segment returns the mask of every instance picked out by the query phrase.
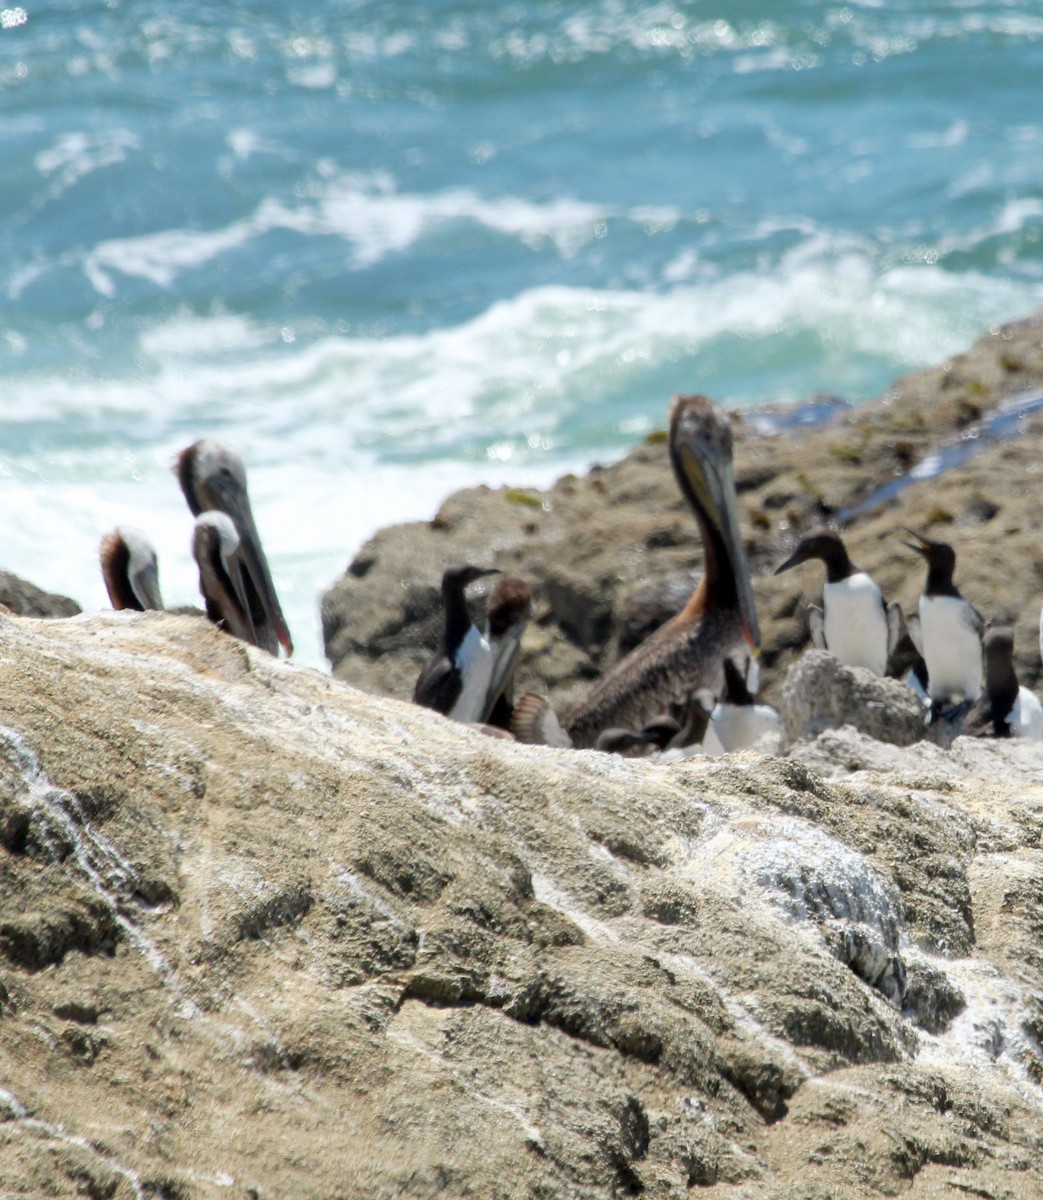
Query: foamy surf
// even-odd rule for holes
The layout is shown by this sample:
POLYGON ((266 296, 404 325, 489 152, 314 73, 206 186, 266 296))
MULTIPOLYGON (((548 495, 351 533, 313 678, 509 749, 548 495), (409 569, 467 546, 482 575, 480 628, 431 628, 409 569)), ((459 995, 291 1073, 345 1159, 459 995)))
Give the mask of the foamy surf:
POLYGON ((346 28, 340 8, 320 2, 301 17, 262 8, 227 23, 188 0, 174 17, 105 7, 88 26, 12 7, 4 28, 5 205, 0 217, 0 419, 5 423, 0 489, 7 519, 3 565, 90 608, 105 604, 95 559, 98 537, 118 522, 138 524, 157 542, 168 602, 195 599, 187 516, 168 468, 179 449, 202 434, 226 438, 245 456, 258 520, 304 663, 323 666, 316 599, 380 524, 429 517, 449 490, 476 483, 532 485, 617 455, 662 423, 672 393, 700 390, 727 404, 784 403, 827 391, 855 401, 880 393, 896 375, 954 353, 990 326, 1043 304, 1043 193, 1034 42, 1040 19, 1024 5, 939 11, 937 5, 815 7, 712 18, 660 5, 522 6, 510 12, 448 4, 435 20, 416 6, 359 7, 346 28))
POLYGON ((449 491, 481 483, 544 487, 560 474, 621 454, 646 433, 662 427, 671 394, 699 389, 735 405, 793 401, 826 389, 856 400, 882 390, 894 376, 959 350, 985 326, 1043 302, 1043 288, 907 265, 884 270, 850 248, 840 257, 813 240, 788 254, 775 275, 744 273, 647 290, 540 287, 500 301, 459 325, 378 338, 323 333, 313 337, 222 310, 205 317, 183 310, 140 331, 136 373, 85 375, 8 373, 0 404, 11 448, 0 461, 0 493, 7 513, 4 566, 48 589, 71 595, 88 609, 107 606, 95 555, 101 534, 121 523, 137 524, 156 542, 167 603, 196 603, 196 571, 188 550, 191 522, 170 469, 179 451, 198 435, 219 436, 237 447, 246 459, 254 508, 302 663, 325 667, 318 613, 319 594, 339 576, 365 539, 386 523, 430 518, 449 491))

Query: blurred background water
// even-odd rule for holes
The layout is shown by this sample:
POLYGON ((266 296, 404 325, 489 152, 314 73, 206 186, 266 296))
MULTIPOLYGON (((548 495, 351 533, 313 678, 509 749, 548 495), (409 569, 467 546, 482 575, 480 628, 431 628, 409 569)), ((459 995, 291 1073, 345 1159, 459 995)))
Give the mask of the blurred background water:
POLYGON ((225 438, 245 456, 256 514, 302 662, 323 667, 317 600, 373 530, 391 521, 430 516, 447 492, 471 482, 545 484, 564 471, 616 456, 663 421, 671 394, 698 389, 731 406, 794 401, 823 390, 857 401, 880 393, 896 375, 959 350, 991 325, 1043 304, 1043 12, 1034 1, 633 3, 315 0, 310 4, 30 0, 0 11, 0 501, 5 515, 0 565, 94 609, 107 604, 95 561, 99 535, 120 522, 140 525, 158 546, 166 602, 193 602, 196 572, 187 551, 191 521, 169 469, 178 450, 202 434, 225 438))

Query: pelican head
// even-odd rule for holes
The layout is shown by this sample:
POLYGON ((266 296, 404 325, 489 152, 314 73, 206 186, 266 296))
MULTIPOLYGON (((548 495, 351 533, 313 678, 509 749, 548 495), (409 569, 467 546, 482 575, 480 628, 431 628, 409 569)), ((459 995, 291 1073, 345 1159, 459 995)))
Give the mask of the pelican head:
POLYGON ((760 652, 760 631, 739 521, 732 460, 733 440, 730 420, 724 411, 705 396, 678 396, 671 412, 669 443, 671 462, 680 488, 694 511, 703 533, 705 556, 704 575, 708 606, 736 606, 744 637, 754 655, 760 652))
POLYGON ((132 526, 121 526, 102 537, 99 554, 103 578, 113 609, 162 610, 164 606, 160 590, 156 552, 147 535, 132 526))
POLYGON ((219 441, 207 438, 193 443, 179 455, 175 469, 188 506, 194 515, 214 511, 226 514, 233 522, 239 538, 239 554, 251 623, 255 631, 254 642, 276 655, 280 643, 289 657, 293 652, 292 640, 276 594, 269 567, 263 551, 248 497, 245 466, 238 453, 219 441))
POLYGON ((489 720, 500 697, 505 695, 509 704, 512 700, 514 671, 520 650, 521 639, 534 610, 531 590, 527 582, 517 575, 505 574, 498 579, 488 597, 485 635, 493 654, 493 668, 483 708, 485 720, 489 720))

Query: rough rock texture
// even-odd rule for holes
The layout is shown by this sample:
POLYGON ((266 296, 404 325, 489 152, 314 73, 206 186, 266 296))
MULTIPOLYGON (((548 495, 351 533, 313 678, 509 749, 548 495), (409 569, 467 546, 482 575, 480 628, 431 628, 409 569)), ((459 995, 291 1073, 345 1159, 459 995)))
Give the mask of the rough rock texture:
POLYGON ((783 749, 803 737, 814 737, 826 730, 850 726, 876 740, 905 747, 922 739, 925 733, 925 710, 920 698, 903 681, 877 677, 867 669, 846 667, 826 651, 810 649, 790 668, 783 683, 780 712, 783 749))
POLYGON ((842 728, 780 760, 753 755, 659 763, 515 745, 268 657, 185 615, 113 613, 58 622, 0 617, 0 1196, 177 1197, 264 1197, 691 1197, 693 1191, 735 1200, 1035 1195, 1043 1177, 1043 752, 1040 747, 960 739, 949 753, 924 743, 901 751, 842 728))
MULTIPOLYGON (((955 545, 958 584, 986 616, 1016 623, 1016 666, 1022 682, 1032 686, 1041 674, 1037 624, 1043 592, 1043 410, 1009 423, 1015 439, 996 443, 982 423, 1014 395, 1043 390, 1043 318, 1002 327, 939 367, 903 378, 879 401, 857 407, 821 426, 764 435, 760 416, 735 417, 737 486, 764 639, 762 695, 776 705, 786 669, 807 643, 805 604, 820 598, 824 574, 818 563, 775 577, 771 574, 806 528, 841 516, 913 471, 928 473, 934 452, 951 442, 983 449, 972 460, 936 479, 918 481, 842 525, 851 556, 908 612, 914 610, 925 576, 922 560, 902 545, 903 524, 955 545)), ((452 561, 468 560, 517 571, 529 580, 538 602, 538 619, 526 634, 518 682, 548 695, 561 713, 622 653, 684 603, 701 568, 700 538, 669 470, 664 439, 653 438, 615 465, 564 478, 548 491, 476 488, 450 496, 432 521, 384 529, 365 545, 323 601, 326 648, 336 676, 366 690, 408 699, 419 668, 438 640, 440 571, 452 561)), ((663 396, 664 423, 671 397, 663 396)))

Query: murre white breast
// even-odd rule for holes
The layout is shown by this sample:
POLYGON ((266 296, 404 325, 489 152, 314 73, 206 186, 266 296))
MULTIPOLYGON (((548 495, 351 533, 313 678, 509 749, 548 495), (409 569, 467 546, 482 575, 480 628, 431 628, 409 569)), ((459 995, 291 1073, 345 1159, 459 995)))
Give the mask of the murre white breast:
POLYGON ((459 695, 448 714, 451 719, 469 723, 483 719, 486 697, 492 679, 494 656, 489 642, 476 626, 471 625, 454 656, 454 665, 460 673, 462 686, 459 695))
POLYGON ((953 580, 956 558, 955 552, 949 544, 930 539, 908 529, 918 544, 904 543, 925 559, 928 567, 927 579, 919 603, 920 630, 928 677, 928 692, 934 706, 959 701, 975 701, 981 696, 984 680, 982 641, 985 625, 980 613, 961 595, 953 580))
POLYGON ((888 657, 888 632, 885 606, 880 589, 866 573, 859 571, 838 582, 825 584, 823 589, 824 629, 827 647, 844 665, 865 668, 882 677, 886 672, 888 657))
POLYGON ((980 696, 983 683, 980 626, 974 620, 974 609, 961 597, 925 595, 919 599, 919 612, 924 655, 928 671, 928 691, 932 701, 943 702, 956 699, 975 700, 980 696))
POLYGON ((879 677, 885 675, 888 665, 889 635, 886 606, 879 588, 869 576, 852 564, 842 539, 834 529, 822 528, 812 531, 803 537, 792 555, 776 569, 776 575, 812 559, 822 560, 828 576, 823 589, 823 617, 822 632, 826 649, 847 666, 867 668, 879 677))
POLYGON ((1007 718, 1012 736, 1034 740, 1043 740, 1043 705, 1035 694, 1024 686, 1019 686, 1017 699, 1007 718))

